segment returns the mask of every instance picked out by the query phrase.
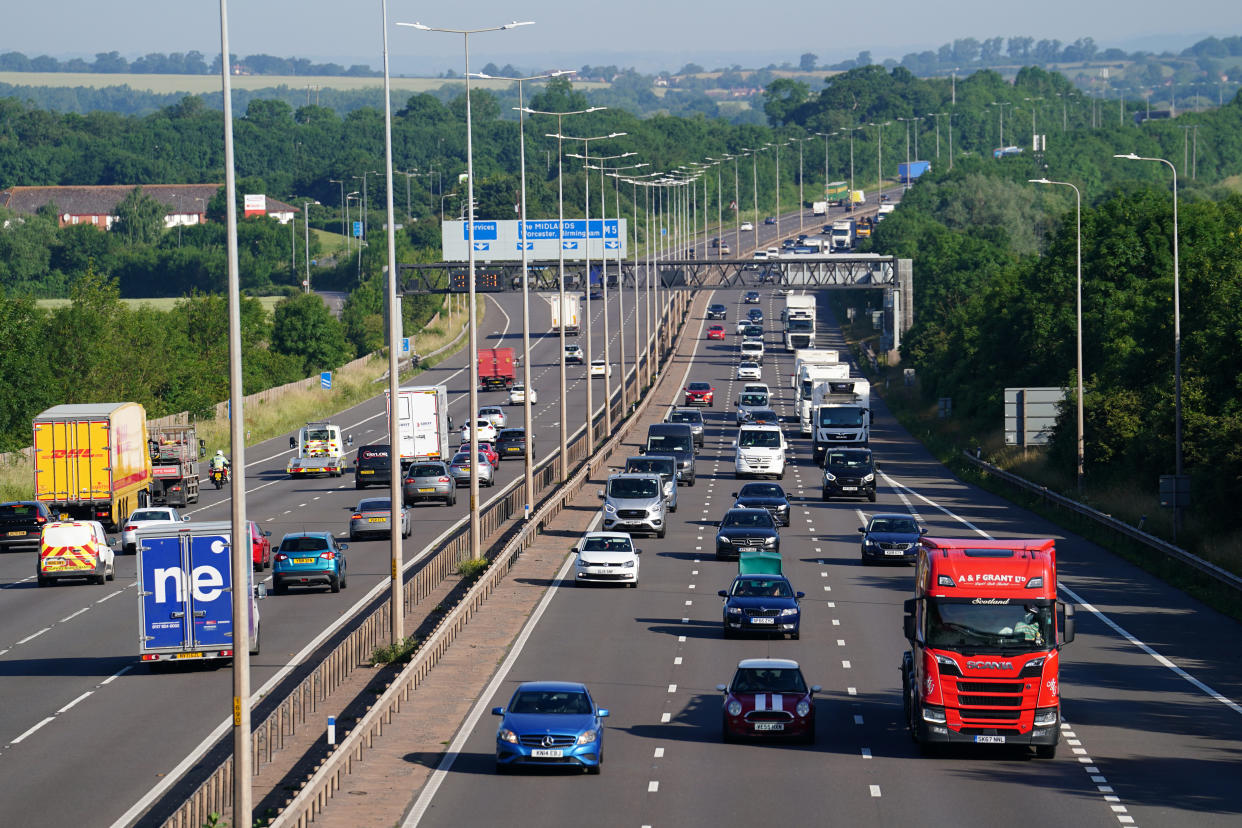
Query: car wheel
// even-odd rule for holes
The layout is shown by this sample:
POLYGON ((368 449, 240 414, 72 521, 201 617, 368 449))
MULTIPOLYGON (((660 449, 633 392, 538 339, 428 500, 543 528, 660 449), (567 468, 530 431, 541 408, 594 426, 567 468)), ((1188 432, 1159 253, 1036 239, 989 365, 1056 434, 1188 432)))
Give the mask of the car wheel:
POLYGON ((37 587, 44 587, 49 586, 50 580, 41 576, 37 576, 37 587))
POLYGON ((335 577, 330 579, 330 589, 332 593, 339 593, 342 587, 341 579, 335 577))
POLYGON ((666 528, 661 528, 656 534, 658 538, 663 539, 666 535, 666 528))
POLYGON ((723 743, 731 743, 735 741, 735 738, 729 728, 727 719, 722 712, 721 725, 721 738, 723 743))
POLYGON ((828 502, 830 501, 830 497, 827 491, 825 490, 822 494, 822 501, 824 502, 828 502))
POLYGON ((115 581, 115 563, 112 563, 107 569, 105 577, 106 581, 115 581))
POLYGON ((274 580, 273 583, 273 594, 278 595, 285 595, 288 591, 287 585, 282 582, 274 580))
POLYGON ((734 631, 730 629, 727 625, 722 625, 722 638, 727 639, 732 639, 736 637, 734 631))
POLYGON ((675 503, 669 507, 669 511, 673 513, 677 512, 677 506, 675 503))
POLYGON ((592 766, 586 766, 586 772, 590 775, 599 775, 602 771, 602 758, 596 765, 592 766))
POLYGON ((455 505, 456 501, 455 492, 446 499, 446 505, 451 507, 455 505))
POLYGON ((807 731, 802 738, 802 744, 811 745, 815 744, 816 739, 815 722, 812 720, 807 731))
POLYGON ((868 495, 868 500, 873 503, 876 502, 877 496, 875 492, 871 491, 868 495))
POLYGON ((355 485, 356 490, 360 490, 365 488, 365 484, 357 481, 356 480, 355 485))
POLYGON ((508 765, 498 762, 496 762, 495 767, 495 773, 498 775, 505 775, 509 773, 511 769, 508 765))
POLYGON ((349 540, 352 542, 356 542, 358 539, 358 535, 352 531, 349 534, 349 540))

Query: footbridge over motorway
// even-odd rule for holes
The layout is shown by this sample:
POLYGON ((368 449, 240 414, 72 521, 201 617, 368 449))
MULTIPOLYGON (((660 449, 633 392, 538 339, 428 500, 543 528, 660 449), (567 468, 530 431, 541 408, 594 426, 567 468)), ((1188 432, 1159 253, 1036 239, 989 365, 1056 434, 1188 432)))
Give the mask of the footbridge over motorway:
MULTIPOLYGON (((862 254, 798 254, 759 261, 752 259, 700 258, 663 259, 657 262, 612 260, 605 263, 608 287, 649 288, 654 280, 657 289, 686 290, 729 288, 860 289, 880 289, 884 291, 885 330, 891 332, 891 350, 898 350, 901 336, 913 325, 913 260, 866 253, 862 254)), ((468 267, 460 262, 399 265, 401 292, 408 295, 468 291, 468 267)), ((481 292, 521 291, 522 265, 518 262, 480 262, 475 264, 475 288, 481 292)), ((529 289, 541 294, 560 290, 560 262, 539 260, 528 263, 529 289)), ((565 288, 582 289, 586 280, 581 262, 565 263, 565 288)))

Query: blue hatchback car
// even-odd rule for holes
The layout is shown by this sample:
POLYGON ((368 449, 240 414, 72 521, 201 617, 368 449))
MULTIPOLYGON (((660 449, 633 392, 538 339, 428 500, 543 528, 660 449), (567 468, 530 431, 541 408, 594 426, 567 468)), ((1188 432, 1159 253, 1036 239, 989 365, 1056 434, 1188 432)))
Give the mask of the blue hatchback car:
POLYGON ((799 600, 805 596, 803 592, 794 592, 786 576, 770 574, 742 574, 735 578, 729 590, 722 590, 718 593, 724 600, 722 625, 724 638, 731 638, 741 633, 787 634, 796 641, 800 636, 800 611, 799 600))
POLYGON ((273 593, 286 594, 290 585, 299 586, 327 585, 334 594, 347 586, 347 563, 343 552, 349 548, 348 544, 339 543, 330 532, 300 532, 286 535, 273 554, 273 593))
POLYGON ((567 682, 526 682, 517 687, 507 707, 493 707, 492 714, 503 717, 497 732, 496 771, 502 773, 517 765, 574 767, 596 775, 601 771, 603 758, 603 728, 601 720, 609 715, 608 709, 597 708, 584 684, 567 682))

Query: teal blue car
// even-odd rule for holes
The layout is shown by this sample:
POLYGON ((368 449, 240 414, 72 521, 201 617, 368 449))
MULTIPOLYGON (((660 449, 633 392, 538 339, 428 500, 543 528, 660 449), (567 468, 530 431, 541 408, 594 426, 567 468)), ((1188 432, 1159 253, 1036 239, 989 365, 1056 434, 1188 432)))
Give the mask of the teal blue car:
POLYGON ((330 532, 300 532, 286 535, 273 555, 273 592, 278 595, 288 593, 289 587, 326 586, 335 593, 347 587, 347 563, 344 552, 349 548, 348 544, 338 542, 330 532))

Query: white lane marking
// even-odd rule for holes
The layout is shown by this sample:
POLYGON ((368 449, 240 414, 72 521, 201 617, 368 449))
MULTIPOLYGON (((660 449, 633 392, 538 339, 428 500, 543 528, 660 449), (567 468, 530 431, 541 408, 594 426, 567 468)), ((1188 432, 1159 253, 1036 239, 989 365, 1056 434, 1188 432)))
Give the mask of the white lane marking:
POLYGON ((663 758, 665 753, 665 748, 659 747, 654 749, 654 758, 663 758))
POLYGON ((666 712, 662 714, 661 719, 661 723, 669 723, 671 720, 671 713, 666 712))
POLYGON ((125 590, 117 590, 95 601, 96 604, 100 604, 122 593, 125 590))
POLYGON ((835 608, 835 602, 827 602, 826 605, 829 608, 835 608))
POLYGON ((659 780, 653 780, 648 782, 648 789, 647 789, 649 793, 658 792, 659 788, 659 780))
POLYGON ((685 643, 686 641, 686 636, 682 635, 678 637, 678 642, 681 643, 685 643))
POLYGON ((61 708, 56 712, 59 714, 65 713, 80 702, 91 695, 95 691, 91 690, 83 693, 78 697, 61 708))
POLYGON ((850 669, 851 667, 851 662, 848 660, 844 660, 843 659, 842 664, 843 669, 850 669))
POLYGON ((38 730, 52 721, 53 721, 54 717, 47 717, 14 739, 10 744, 17 744, 21 742, 38 730))
POLYGON ((45 633, 51 629, 50 626, 42 629, 16 642, 15 646, 24 644, 45 633))
POLYGON ((685 606, 692 606, 693 603, 692 600, 686 600, 685 602, 685 606))
POLYGON ((681 623, 686 624, 688 624, 690 620, 688 617, 684 617, 681 619, 681 623))
POLYGON ((832 625, 835 626, 839 626, 840 624, 840 620, 838 619, 832 619, 832 625))
POLYGON ((677 666, 682 664, 684 659, 680 656, 678 656, 674 658, 674 665, 677 666))
POLYGON ((58 623, 65 623, 82 614, 91 608, 88 606, 82 608, 66 617, 61 619, 58 623))
POLYGON ((695 584, 691 584, 687 587, 690 589, 695 589, 695 584))
POLYGON ((837 639, 837 645, 842 647, 845 646, 845 641, 842 639, 837 639))
POLYGON ((872 751, 868 748, 861 748, 861 754, 862 758, 868 760, 872 758, 872 751))
POLYGON ((881 790, 879 785, 870 785, 869 788, 871 797, 877 798, 881 796, 881 790))
POLYGON ((857 695, 857 689, 854 687, 847 687, 847 695, 853 696, 857 695))
POLYGON ((133 664, 125 667, 102 681, 99 686, 104 686, 110 684, 118 678, 133 670, 133 664))

